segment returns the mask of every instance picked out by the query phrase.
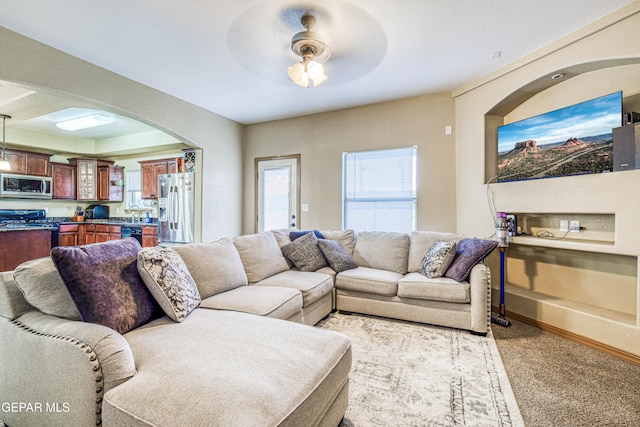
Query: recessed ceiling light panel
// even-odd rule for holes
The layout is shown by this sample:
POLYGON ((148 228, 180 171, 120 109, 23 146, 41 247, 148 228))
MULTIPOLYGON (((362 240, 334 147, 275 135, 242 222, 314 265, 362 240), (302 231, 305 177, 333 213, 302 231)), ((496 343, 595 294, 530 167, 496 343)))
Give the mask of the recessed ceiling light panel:
POLYGON ((102 114, 97 113, 89 115, 68 120, 57 123, 56 122, 56 126, 61 129, 69 131, 74 131, 94 127, 111 123, 114 121, 113 117, 102 114))

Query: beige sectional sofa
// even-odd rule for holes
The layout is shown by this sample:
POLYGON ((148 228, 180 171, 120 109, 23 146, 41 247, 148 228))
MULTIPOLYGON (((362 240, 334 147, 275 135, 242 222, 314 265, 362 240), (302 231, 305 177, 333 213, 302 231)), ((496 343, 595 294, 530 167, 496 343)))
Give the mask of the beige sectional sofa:
MULTIPOLYGON (((103 325, 81 321, 77 301, 57 270, 52 257, 27 262, 12 272, 0 272, 0 422, 12 427, 43 425, 50 426, 172 426, 176 425, 273 426, 337 426, 344 415, 348 402, 348 381, 351 364, 351 341, 343 335, 302 324, 317 322, 319 307, 328 313, 331 309, 333 279, 328 274, 310 273, 293 284, 284 269, 278 286, 269 286, 260 280, 253 286, 248 285, 248 276, 255 280, 275 271, 272 266, 259 265, 268 246, 280 251, 272 233, 175 247, 198 289, 198 302, 193 305, 189 298, 167 299, 162 303, 172 302, 174 311, 122 332, 103 325), (255 262, 245 270, 240 255, 255 262)), ((99 245, 137 245, 138 269, 148 249, 141 250, 134 239, 73 248, 80 260, 84 250, 92 250, 99 245)), ((111 263, 111 259, 92 265, 98 282, 115 269, 102 266, 111 263)), ((289 269, 280 253, 281 268, 289 269)), ((156 256, 165 257, 158 251, 174 249, 156 248, 156 256)))
MULTIPOLYGON (((482 261, 487 253, 477 256, 479 262, 472 261, 470 273, 466 279, 458 281, 448 277, 428 278, 418 272, 422 260, 429 249, 438 241, 461 241, 465 237, 457 234, 422 231, 415 231, 410 235, 398 233, 372 232, 360 232, 352 254, 359 268, 339 273, 336 279, 337 307, 340 311, 355 312, 469 330, 473 333, 483 335, 487 333, 490 320, 490 268, 482 261)), ((483 241, 486 248, 494 248, 494 244, 483 241)))
POLYGON ((351 349, 349 339, 341 334, 310 327, 336 309, 466 329, 481 334, 487 333, 490 311, 488 266, 479 261, 462 281, 444 277, 429 279, 417 272, 426 253, 435 242, 446 240, 461 242, 463 235, 418 231, 410 235, 384 232, 321 231, 322 241, 309 236, 291 241, 290 230, 276 230, 212 242, 141 250, 134 239, 51 251, 53 256, 24 263, 14 271, 0 273, 0 399, 0 421, 12 427, 38 425, 105 425, 109 426, 166 425, 245 425, 338 426, 347 408, 351 349), (141 321, 142 298, 132 305, 135 313, 123 323, 112 323, 111 312, 98 303, 114 297, 119 309, 123 294, 131 293, 130 284, 121 285, 126 269, 132 281, 143 281, 159 305, 141 321), (118 260, 103 259, 98 250, 130 247, 118 260), (112 294, 86 297, 84 287, 101 287, 112 294), (83 268, 91 285, 75 286, 83 268), (138 261, 131 271, 131 253, 138 261), (105 321, 88 320, 93 316, 103 316, 105 321), (80 309, 88 300, 91 310, 80 309))

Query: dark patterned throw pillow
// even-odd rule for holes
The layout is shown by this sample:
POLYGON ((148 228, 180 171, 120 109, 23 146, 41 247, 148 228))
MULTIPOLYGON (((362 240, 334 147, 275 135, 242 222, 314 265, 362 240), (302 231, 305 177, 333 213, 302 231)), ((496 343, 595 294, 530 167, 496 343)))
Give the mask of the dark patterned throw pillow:
POLYGON ((317 244, 318 240, 314 233, 310 232, 281 247, 282 253, 292 262, 295 267, 301 271, 315 271, 327 265, 326 261, 317 244))
POLYGON ((418 272, 428 278, 435 278, 442 277, 446 271, 448 269, 456 254, 456 241, 438 241, 432 245, 425 255, 419 267, 418 272))
POLYGON ((137 268, 145 284, 166 314, 175 321, 181 322, 196 308, 200 305, 201 299, 198 289, 181 256, 173 249, 169 247, 150 247, 140 251, 138 255, 137 268))
POLYGON ((356 263, 350 255, 345 250, 340 242, 334 240, 318 239, 318 246, 324 256, 332 269, 337 273, 350 269, 354 269, 358 267, 356 263))
POLYGON ((145 285, 137 269, 137 256, 142 247, 134 237, 125 239, 74 247, 56 247, 51 250, 51 256, 77 307, 83 321, 101 324, 123 334, 162 315, 162 311, 145 285))
POLYGON ((497 245, 497 241, 474 238, 467 238, 461 240, 457 243, 456 256, 444 275, 445 276, 460 282, 465 280, 469 275, 473 267, 492 252, 497 245))

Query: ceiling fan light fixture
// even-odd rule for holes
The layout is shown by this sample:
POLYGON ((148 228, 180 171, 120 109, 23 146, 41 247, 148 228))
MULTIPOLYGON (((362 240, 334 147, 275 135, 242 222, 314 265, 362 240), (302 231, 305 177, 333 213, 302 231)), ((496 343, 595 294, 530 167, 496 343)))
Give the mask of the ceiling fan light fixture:
POLYGON ((323 63, 330 57, 330 49, 321 39, 318 34, 311 31, 312 26, 315 24, 316 20, 314 16, 305 13, 301 19, 301 23, 307 30, 298 33, 291 39, 291 49, 297 55, 302 57, 302 61, 293 65, 288 68, 288 75, 291 80, 298 85, 308 88, 311 80, 315 88, 328 79, 324 71, 323 63))
POLYGON ((6 119, 11 119, 11 116, 3 114, 0 114, 0 117, 2 117, 3 123, 3 135, 2 142, 3 142, 1 155, 0 158, 0 170, 11 170, 11 165, 7 158, 6 151, 6 119))

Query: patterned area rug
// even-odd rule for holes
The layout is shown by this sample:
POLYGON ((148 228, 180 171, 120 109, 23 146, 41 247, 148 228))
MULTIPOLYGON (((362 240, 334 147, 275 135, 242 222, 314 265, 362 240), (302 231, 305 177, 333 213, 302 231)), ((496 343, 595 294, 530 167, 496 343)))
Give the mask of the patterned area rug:
POLYGON ((335 313, 320 323, 319 327, 344 333, 352 339, 353 363, 350 378, 350 403, 341 427, 400 426, 525 426, 508 380, 494 340, 490 332, 487 337, 475 336, 466 331, 354 314, 348 315, 335 313))

